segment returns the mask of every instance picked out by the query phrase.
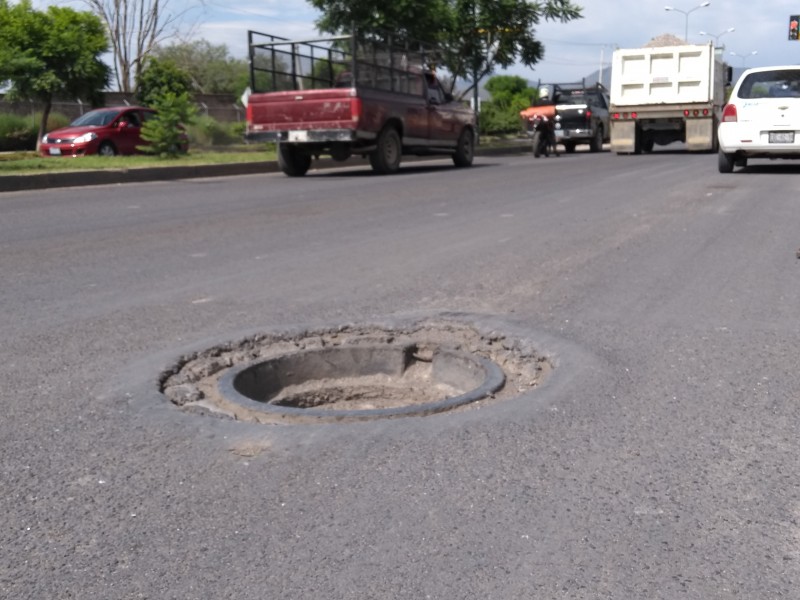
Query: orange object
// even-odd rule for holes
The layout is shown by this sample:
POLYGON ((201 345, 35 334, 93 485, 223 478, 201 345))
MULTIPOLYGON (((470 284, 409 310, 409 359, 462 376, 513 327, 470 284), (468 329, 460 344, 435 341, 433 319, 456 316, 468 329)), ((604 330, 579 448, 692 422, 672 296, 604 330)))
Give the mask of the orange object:
POLYGON ((556 113, 555 105, 542 105, 540 106, 532 106, 520 112, 520 117, 527 119, 533 118, 533 116, 538 115, 544 116, 550 118, 554 117, 556 113))

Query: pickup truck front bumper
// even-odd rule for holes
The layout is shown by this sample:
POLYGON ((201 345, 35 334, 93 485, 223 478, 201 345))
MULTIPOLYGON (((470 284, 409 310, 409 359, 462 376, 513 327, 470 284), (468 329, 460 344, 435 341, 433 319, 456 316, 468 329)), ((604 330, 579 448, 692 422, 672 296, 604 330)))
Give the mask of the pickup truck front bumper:
POLYGON ((245 132, 245 137, 248 141, 265 142, 312 143, 345 142, 352 142, 364 137, 357 135, 357 131, 350 129, 309 129, 305 130, 258 131, 250 131, 245 132))

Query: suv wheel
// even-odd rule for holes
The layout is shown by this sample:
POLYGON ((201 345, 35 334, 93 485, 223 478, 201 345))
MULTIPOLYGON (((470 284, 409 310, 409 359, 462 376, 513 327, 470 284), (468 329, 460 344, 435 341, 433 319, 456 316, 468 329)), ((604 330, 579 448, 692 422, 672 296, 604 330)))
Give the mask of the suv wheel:
POLYGON ((598 152, 602 150, 604 135, 602 126, 598 125, 595 130, 594 135, 590 142, 590 152, 598 152))

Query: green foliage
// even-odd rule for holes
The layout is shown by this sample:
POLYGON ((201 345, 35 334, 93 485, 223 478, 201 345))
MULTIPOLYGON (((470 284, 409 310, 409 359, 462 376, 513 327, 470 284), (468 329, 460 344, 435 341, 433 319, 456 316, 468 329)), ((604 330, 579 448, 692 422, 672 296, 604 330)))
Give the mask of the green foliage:
POLYGON ((156 48, 154 52, 154 57, 160 61, 169 61, 189 76, 193 90, 198 93, 207 94, 216 94, 231 93, 240 95, 249 84, 249 69, 247 60, 232 58, 226 45, 213 45, 205 40, 197 40, 191 42, 179 43, 156 48))
POLYGON ((531 99, 537 91, 529 87, 527 82, 524 78, 516 76, 496 76, 489 79, 486 85, 486 89, 491 95, 491 101, 484 103, 481 112, 481 130, 488 134, 499 133, 514 133, 520 130, 521 124, 519 112, 530 106, 531 99))
POLYGON ((147 62, 137 83, 136 97, 143 105, 155 107, 156 103, 170 92, 176 96, 187 95, 192 89, 192 80, 190 74, 170 60, 164 59, 151 58, 147 62))
MULTIPOLYGON (((0 152, 35 150, 37 141, 38 130, 43 116, 41 112, 27 116, 5 113, 0 113, 0 152)), ((68 125, 70 121, 66 116, 60 113, 50 113, 46 125, 46 132, 68 125)))
POLYGON ((544 52, 543 44, 536 39, 535 28, 542 20, 557 20, 565 22, 581 17, 581 8, 570 0, 540 0, 533 2, 526 0, 396 0, 379 4, 372 0, 308 0, 323 15, 317 23, 321 30, 336 33, 350 31, 352 23, 365 30, 384 29, 438 44, 445 49, 444 66, 454 75, 478 80, 498 66, 505 67, 518 63, 531 67, 543 58, 544 52))
POLYGON ((318 22, 320 30, 333 33, 350 32, 353 22, 360 29, 367 31, 385 30, 412 38, 433 42, 439 41, 442 29, 450 27, 453 19, 453 0, 397 0, 379 3, 374 0, 308 0, 311 5, 321 11, 322 15, 318 22))
POLYGON ((245 123, 222 123, 211 117, 207 116, 198 116, 191 125, 187 127, 187 132, 191 147, 202 147, 221 146, 241 143, 243 139, 245 123))
POLYGON ((31 122, 31 118, 10 114, 0 114, 0 151, 4 152, 35 149, 36 143, 36 136, 38 128, 37 124, 31 122))
POLYGON ((30 0, 22 0, 16 4, 10 4, 9 0, 0 0, 0 84, 8 86, 8 100, 31 100, 45 103, 45 108, 38 134, 42 135, 46 127, 45 122, 54 97, 83 98, 94 104, 99 101, 100 92, 108 83, 110 71, 100 58, 108 49, 108 40, 102 22, 94 15, 64 7, 50 6, 44 12, 33 9, 30 0))
POLYGON ((175 157, 183 151, 186 134, 183 126, 193 122, 196 112, 196 108, 190 100, 187 91, 178 94, 168 91, 159 96, 151 96, 149 105, 158 111, 156 116, 145 121, 141 129, 141 137, 150 144, 141 146, 137 149, 149 154, 154 154, 164 158, 175 157))

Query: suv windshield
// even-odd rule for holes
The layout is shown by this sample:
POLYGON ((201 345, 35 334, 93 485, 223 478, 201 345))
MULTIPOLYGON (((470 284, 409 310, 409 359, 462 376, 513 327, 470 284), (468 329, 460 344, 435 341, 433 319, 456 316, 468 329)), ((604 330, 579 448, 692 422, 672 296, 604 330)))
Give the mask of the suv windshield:
POLYGON ((118 112, 114 110, 93 110, 81 116, 72 122, 70 126, 105 126, 112 122, 118 112))
POLYGON ((800 69, 782 70, 755 72, 748 75, 743 81, 737 94, 739 98, 747 99, 768 98, 782 98, 787 97, 796 98, 800 97, 800 69))

